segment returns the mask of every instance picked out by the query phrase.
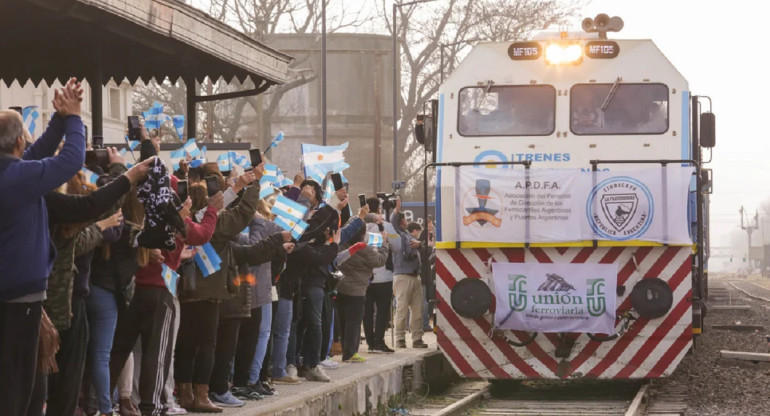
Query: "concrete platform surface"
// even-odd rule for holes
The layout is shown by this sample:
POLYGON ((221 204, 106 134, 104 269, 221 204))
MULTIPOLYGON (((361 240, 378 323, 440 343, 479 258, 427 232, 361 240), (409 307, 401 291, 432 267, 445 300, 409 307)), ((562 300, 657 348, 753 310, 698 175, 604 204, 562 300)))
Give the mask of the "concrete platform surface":
MULTIPOLYGON (((378 404, 386 405, 390 397, 400 393, 421 388, 425 358, 442 354, 437 349, 435 333, 426 333, 422 338, 430 347, 426 349, 413 349, 407 332, 407 349, 397 349, 393 354, 369 354, 365 341, 361 344, 359 354, 368 360, 364 363, 341 363, 341 356, 336 356, 331 359, 341 364, 338 369, 324 371, 333 380, 329 383, 313 382, 300 378, 302 382, 297 385, 274 385, 278 394, 256 401, 248 401, 244 407, 226 409, 222 415, 231 416, 257 416, 266 415, 289 416, 337 416, 363 414, 371 410, 376 411, 378 404)), ((386 334, 386 340, 390 345, 390 335, 386 334)))

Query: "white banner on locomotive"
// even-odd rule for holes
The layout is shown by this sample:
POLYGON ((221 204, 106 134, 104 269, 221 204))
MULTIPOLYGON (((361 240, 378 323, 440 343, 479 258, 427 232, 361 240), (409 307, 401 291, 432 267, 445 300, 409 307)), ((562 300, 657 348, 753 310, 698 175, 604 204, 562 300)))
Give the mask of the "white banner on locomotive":
POLYGON ((560 333, 567 332, 614 333, 616 300, 616 277, 618 269, 617 264, 545 264, 523 263, 493 263, 496 302, 494 323, 497 329, 560 333))
POLYGON ((677 245, 688 245, 692 243, 688 227, 687 203, 689 189, 694 168, 679 165, 664 167, 657 166, 631 170, 590 172, 576 169, 553 170, 521 169, 493 168, 459 168, 457 172, 457 240, 471 242, 517 242, 540 243, 569 242, 592 240, 609 240, 613 241, 638 240, 677 245))

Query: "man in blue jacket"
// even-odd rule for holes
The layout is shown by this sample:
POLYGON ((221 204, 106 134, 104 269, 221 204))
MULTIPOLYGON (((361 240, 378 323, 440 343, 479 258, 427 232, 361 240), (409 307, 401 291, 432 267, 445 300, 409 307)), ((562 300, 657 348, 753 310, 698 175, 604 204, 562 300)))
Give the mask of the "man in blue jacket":
POLYGON ((85 156, 84 126, 80 117, 80 108, 83 92, 80 83, 72 78, 63 89, 55 91, 53 105, 56 110, 44 135, 26 150, 28 135, 21 117, 16 111, 0 111, 0 207, 0 415, 26 415, 35 379, 37 363, 39 330, 42 313, 42 302, 45 298, 47 282, 56 253, 49 236, 48 218, 44 195, 61 186, 79 171, 83 165, 85 156), (67 139, 58 155, 54 156, 65 133, 67 139))

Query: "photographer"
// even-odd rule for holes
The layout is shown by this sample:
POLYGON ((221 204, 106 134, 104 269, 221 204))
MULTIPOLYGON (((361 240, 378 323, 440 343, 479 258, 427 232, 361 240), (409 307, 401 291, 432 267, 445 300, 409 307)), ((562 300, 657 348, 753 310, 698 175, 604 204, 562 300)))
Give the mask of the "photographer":
POLYGON ((420 275, 421 268, 419 250, 422 243, 407 231, 407 223, 404 215, 401 211, 401 202, 399 198, 391 218, 391 222, 401 240, 401 250, 393 252, 394 277, 393 289, 397 304, 395 324, 396 348, 406 348, 405 334, 407 315, 409 310, 409 329, 411 333, 413 348, 427 348, 427 344, 422 340, 423 330, 422 322, 423 304, 423 296, 420 275))

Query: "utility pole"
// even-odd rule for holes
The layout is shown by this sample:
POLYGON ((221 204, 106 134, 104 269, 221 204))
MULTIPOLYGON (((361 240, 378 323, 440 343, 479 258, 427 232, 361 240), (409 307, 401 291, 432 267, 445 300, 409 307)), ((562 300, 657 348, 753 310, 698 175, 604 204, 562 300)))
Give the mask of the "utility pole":
POLYGON ((758 228, 758 211, 755 213, 753 226, 749 221, 747 216, 746 219, 746 225, 744 225, 744 216, 746 215, 746 211, 743 206, 739 211, 741 215, 741 229, 746 231, 748 238, 747 260, 749 267, 751 264, 751 259, 750 255, 751 249, 751 238, 752 232, 758 228))

